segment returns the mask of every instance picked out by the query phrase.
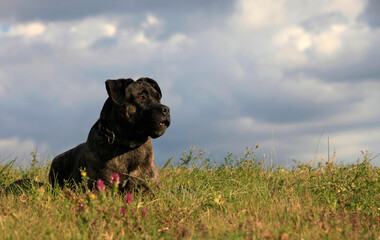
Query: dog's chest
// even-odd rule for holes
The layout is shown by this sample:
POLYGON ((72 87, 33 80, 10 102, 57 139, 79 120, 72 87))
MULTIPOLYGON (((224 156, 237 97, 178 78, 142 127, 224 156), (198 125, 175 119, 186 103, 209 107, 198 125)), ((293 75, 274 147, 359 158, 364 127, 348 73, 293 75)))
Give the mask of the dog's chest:
POLYGON ((136 149, 126 150, 122 148, 117 148, 110 149, 98 160, 103 162, 102 168, 108 171, 114 171, 119 173, 124 172, 122 173, 127 173, 132 171, 137 168, 144 168, 150 165, 150 162, 152 159, 153 150, 150 142, 146 142, 148 143, 142 145, 136 149))
POLYGON ((139 166, 143 161, 144 163, 145 155, 143 152, 139 151, 129 151, 129 152, 122 154, 120 154, 111 158, 106 162, 104 167, 107 169, 114 169, 118 171, 119 172, 128 172, 139 166))

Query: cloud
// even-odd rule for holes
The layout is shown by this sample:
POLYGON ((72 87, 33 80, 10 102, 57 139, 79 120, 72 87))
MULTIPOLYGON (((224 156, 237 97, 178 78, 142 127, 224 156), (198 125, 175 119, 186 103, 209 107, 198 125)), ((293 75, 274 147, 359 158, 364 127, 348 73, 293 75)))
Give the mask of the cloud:
POLYGON ((305 29, 306 31, 310 31, 315 33, 319 33, 324 31, 328 29, 333 25, 348 25, 349 21, 347 17, 345 16, 340 12, 332 12, 328 13, 321 13, 321 15, 314 16, 305 20, 301 21, 301 27, 305 29))
POLYGON ((303 51, 311 47, 312 44, 310 35, 307 34, 302 28, 294 26, 283 30, 276 36, 275 37, 275 44, 279 46, 284 45, 290 44, 294 44, 294 48, 295 46, 298 51, 303 51))
POLYGON ((279 24, 286 19, 286 15, 285 0, 269 0, 265 1, 255 0, 240 0, 237 4, 237 10, 231 20, 231 25, 236 26, 242 26, 246 27, 250 29, 257 29, 279 24))
MULTIPOLYGON (((288 138, 290 154, 291 158, 300 161, 311 161, 315 164, 319 162, 327 162, 329 155, 331 160, 334 152, 336 153, 334 161, 336 163, 342 163, 346 164, 350 163, 354 163, 358 160, 363 161, 363 153, 367 152, 372 153, 372 157, 374 157, 379 153, 376 150, 376 143, 380 141, 379 137, 380 128, 372 128, 372 130, 366 129, 353 129, 345 131, 341 131, 337 132, 333 131, 331 127, 327 127, 328 133, 324 133, 321 139, 313 135, 296 136, 288 138), (298 146, 294 143, 300 142, 304 142, 303 148, 304 147, 310 151, 308 152, 297 151, 298 146)), ((378 167, 380 163, 380 158, 374 158, 370 163, 378 167)), ((322 129, 320 131, 322 134, 322 129)))
POLYGON ((342 44, 342 50, 339 51, 335 57, 321 61, 324 57, 314 63, 310 62, 306 64, 296 66, 284 72, 287 74, 292 74, 301 71, 306 74, 328 81, 341 82, 346 81, 350 82, 365 81, 371 80, 372 81, 378 81, 380 73, 375 60, 380 56, 380 51, 376 47, 380 42, 379 34, 376 32, 372 32, 366 27, 359 29, 349 29, 341 36, 340 40, 342 44))
POLYGON ((378 65, 380 34, 361 19, 368 10, 365 1, 349 0, 348 6, 340 0, 306 1, 195 1, 179 4, 169 1, 167 5, 151 1, 103 3, 97 0, 90 6, 84 7, 76 3, 61 2, 56 4, 38 2, 33 9, 29 2, 6 1, 6 11, 0 3, 0 17, 4 22, 0 36, 0 89, 1 109, 0 124, 8 127, 1 132, 4 139, 29 139, 38 144, 48 143, 53 155, 84 142, 92 124, 97 120, 102 105, 107 96, 104 86, 105 79, 150 76, 158 81, 164 94, 162 102, 170 106, 173 121, 165 136, 154 141, 158 164, 173 155, 178 157, 186 147, 195 145, 223 158, 225 152, 242 152, 245 147, 260 144, 262 153, 271 153, 276 148, 278 162, 295 158, 299 160, 312 159, 319 136, 325 125, 329 125, 325 134, 333 139, 336 146, 357 149, 356 145, 378 151, 376 134, 369 134, 371 129, 377 134, 379 129, 377 103, 380 99, 377 93, 380 74, 378 65), (31 25, 39 23, 44 29, 31 35, 31 25), (368 138, 343 141, 361 132, 368 138), (11 30, 24 26, 23 34, 10 35, 11 30))
POLYGON ((369 34, 366 28, 357 29, 357 28, 342 24, 332 24, 327 28, 319 32, 308 31, 300 26, 293 26, 285 28, 275 35, 274 40, 274 44, 278 50, 275 56, 275 61, 281 67, 289 69, 303 67, 315 67, 336 65, 341 64, 343 65, 349 62, 357 62, 364 58, 367 52, 370 42, 361 38, 369 34), (353 56, 348 59, 347 56, 353 56))
POLYGON ((4 33, 9 36, 15 36, 34 37, 42 34, 45 32, 46 28, 42 23, 36 22, 31 22, 33 23, 22 24, 18 24, 14 26, 10 25, 8 30, 4 33))
POLYGON ((376 110, 377 102, 380 97, 379 88, 380 90, 380 82, 367 81, 369 82, 366 82, 345 84, 345 88, 341 90, 344 91, 348 99, 356 99, 348 104, 345 111, 340 111, 336 114, 330 117, 332 118, 329 120, 337 125, 349 126, 353 129, 355 125, 364 126, 373 122, 377 122, 378 124, 374 126, 379 126, 380 111, 376 110))
MULTIPOLYGON (((184 34, 176 33, 165 39, 160 40, 145 34, 148 30, 142 27, 136 30, 134 26, 124 26, 117 28, 125 18, 117 17, 110 19, 101 17, 85 19, 81 21, 59 22, 47 24, 43 33, 28 44, 24 44, 22 38, 10 39, 3 37, 0 40, 4 47, 0 51, 5 58, 0 60, 5 64, 9 64, 11 58, 18 62, 1 74, 5 75, 1 80, 1 94, 5 95, 4 88, 11 82, 22 82, 17 91, 32 94, 43 89, 50 89, 42 94, 47 97, 59 99, 62 105, 66 106, 96 98, 104 91, 98 86, 108 78, 124 76, 128 71, 135 72, 134 68, 141 64, 151 61, 152 54, 175 54, 181 47, 191 42, 184 34), (104 77, 100 78, 97 82, 92 82, 92 72, 98 73, 98 69, 103 72, 104 77), (119 73, 115 72, 116 68, 119 73)), ((146 21, 154 24, 148 28, 153 28, 159 20, 152 15, 148 15, 146 21)), ((17 96, 12 88, 4 97, 17 96)), ((135 77, 140 77, 139 73, 134 73, 135 77)))
POLYGON ((366 2, 361 0, 331 0, 326 6, 326 11, 331 12, 339 12, 343 14, 345 16, 351 21, 356 21, 357 17, 362 13, 366 6, 366 2))
POLYGON ((366 21, 371 27, 376 28, 380 27, 380 17, 378 13, 379 13, 380 9, 380 2, 376 0, 368 0, 368 3, 363 14, 358 17, 362 20, 366 21))
MULTIPOLYGON (((0 51, 7 58, 0 59, 2 64, 10 66, 1 71, 0 86, 0 96, 4 101, 0 104, 5 114, 0 117, 0 122, 8 127, 2 133, 2 137, 9 137, 20 136, 33 139, 37 145, 48 141, 54 155, 84 141, 92 124, 97 120, 101 107, 107 96, 104 86, 104 81, 109 78, 152 76, 156 69, 146 70, 146 66, 152 65, 151 61, 160 61, 162 56, 168 55, 173 57, 184 46, 191 43, 185 34, 177 33, 171 35, 166 39, 157 39, 152 35, 147 36, 147 43, 138 43, 133 40, 139 33, 151 30, 158 26, 154 21, 161 22, 157 17, 153 22, 154 15, 148 15, 142 21, 139 27, 123 25, 125 18, 117 16, 111 19, 101 17, 97 18, 90 18, 79 21, 59 22, 46 24, 45 31, 34 39, 25 44, 24 39, 28 36, 0 36, 0 42, 4 44, 0 51), (151 26, 145 26, 144 22, 150 22, 151 26), (14 62, 8 60, 14 58, 14 62), (106 38, 109 42, 104 42, 106 38)), ((181 104, 181 96, 175 92, 170 92, 173 85, 173 79, 169 76, 160 81, 165 97, 165 103, 174 107, 181 104)), ((161 72, 167 71, 163 68, 161 72)))
POLYGON ((187 24, 186 18, 190 15, 197 15, 199 21, 196 25, 200 24, 207 25, 205 18, 209 21, 215 17, 219 19, 222 13, 222 17, 231 12, 234 2, 226 0, 212 0, 206 1, 200 0, 196 0, 189 2, 181 2, 170 0, 166 0, 158 2, 150 0, 130 1, 113 1, 106 4, 101 0, 94 0, 89 4, 85 4, 78 2, 62 2, 56 3, 41 1, 36 1, 32 3, 26 0, 12 1, 14 0, 3 0, 0 4, 0 19, 23 22, 27 22, 39 20, 40 21, 52 22, 80 20, 89 17, 109 15, 114 15, 133 16, 138 18, 152 12, 156 13, 162 17, 164 16, 174 19, 178 21, 173 21, 171 27, 180 27, 187 24))
POLYGON ((328 32, 320 34, 321 35, 316 36, 315 43, 316 41, 316 48, 319 53, 327 55, 331 55, 338 51, 342 49, 342 44, 341 36, 347 29, 347 27, 343 25, 332 25, 328 32))
MULTIPOLYGON (((1 153, 0 157, 1 163, 16 159, 16 165, 27 166, 31 163, 30 162, 31 157, 29 154, 33 151, 41 156, 47 157, 46 155, 49 151, 49 146, 45 143, 37 145, 33 140, 22 140, 16 137, 12 137, 14 138, 0 139, 0 153, 1 153)), ((40 160, 47 160, 45 159, 37 159, 40 160)))
POLYGON ((92 17, 80 21, 62 22, 50 23, 49 28, 46 35, 40 41, 53 45, 60 46, 63 48, 86 49, 100 39, 109 38, 113 38, 118 31, 115 20, 102 17, 98 17, 96 18, 92 17))
POLYGON ((156 27, 162 25, 162 21, 160 20, 152 14, 148 14, 146 18, 146 21, 141 24, 141 25, 144 29, 148 29, 152 27, 156 27))

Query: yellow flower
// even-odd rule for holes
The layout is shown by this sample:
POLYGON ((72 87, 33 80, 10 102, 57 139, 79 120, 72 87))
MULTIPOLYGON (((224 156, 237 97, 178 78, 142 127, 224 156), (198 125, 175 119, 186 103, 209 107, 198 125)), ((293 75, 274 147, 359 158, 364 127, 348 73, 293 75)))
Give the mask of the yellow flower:
POLYGON ((82 171, 81 174, 84 178, 87 174, 85 173, 87 172, 82 171))
POLYGON ((95 199, 96 198, 95 194, 92 193, 89 195, 90 199, 95 199))
POLYGON ((214 199, 214 203, 215 202, 219 205, 221 205, 227 201, 224 199, 223 200, 221 194, 220 194, 214 199))

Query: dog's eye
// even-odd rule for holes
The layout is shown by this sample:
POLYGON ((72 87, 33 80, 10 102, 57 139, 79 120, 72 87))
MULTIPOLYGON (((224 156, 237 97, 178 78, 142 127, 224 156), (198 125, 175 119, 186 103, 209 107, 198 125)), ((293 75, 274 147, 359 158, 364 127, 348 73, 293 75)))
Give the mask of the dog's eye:
POLYGON ((145 100, 145 96, 140 96, 136 98, 138 99, 136 100, 143 101, 145 100))

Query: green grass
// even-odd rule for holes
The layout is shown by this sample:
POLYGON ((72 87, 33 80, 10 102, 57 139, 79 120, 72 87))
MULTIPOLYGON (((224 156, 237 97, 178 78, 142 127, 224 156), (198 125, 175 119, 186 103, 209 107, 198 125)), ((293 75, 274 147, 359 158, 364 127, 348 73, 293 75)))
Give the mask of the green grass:
MULTIPOLYGON (((105 193, 64 189, 51 189, 48 185, 42 188, 33 185, 22 194, 0 194, 0 239, 376 239, 380 238, 380 169, 370 164, 370 156, 365 154, 362 161, 349 165, 337 165, 330 161, 315 167, 305 164, 300 164, 293 169, 266 167, 256 158, 252 150, 248 150, 243 157, 235 157, 231 154, 227 155, 223 164, 214 164, 200 152, 195 153, 193 148, 180 159, 180 163, 174 166, 169 163, 160 172, 162 183, 161 189, 153 189, 154 197, 142 196, 139 192, 133 193, 133 201, 127 204, 124 195, 115 194, 110 188, 105 193)), ((33 166, 29 169, 16 168, 9 165, 0 165, 0 183, 4 186, 14 181, 25 177, 47 182, 48 166, 38 167, 33 166)))

